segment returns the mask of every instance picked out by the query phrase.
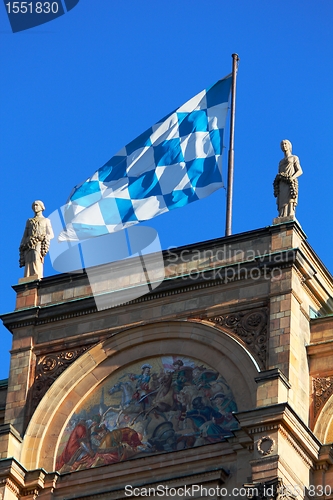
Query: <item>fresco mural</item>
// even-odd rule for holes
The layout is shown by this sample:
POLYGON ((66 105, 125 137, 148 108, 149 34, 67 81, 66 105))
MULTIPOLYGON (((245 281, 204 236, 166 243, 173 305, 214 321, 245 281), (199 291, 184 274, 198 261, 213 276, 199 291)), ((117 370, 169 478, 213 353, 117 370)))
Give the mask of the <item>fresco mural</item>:
POLYGON ((71 472, 127 460, 153 454, 179 450, 222 441, 239 427, 232 413, 238 410, 232 391, 223 377, 206 364, 191 358, 173 356, 153 357, 146 361, 118 370, 108 377, 81 405, 70 419, 61 438, 56 461, 56 470, 63 472, 71 472))

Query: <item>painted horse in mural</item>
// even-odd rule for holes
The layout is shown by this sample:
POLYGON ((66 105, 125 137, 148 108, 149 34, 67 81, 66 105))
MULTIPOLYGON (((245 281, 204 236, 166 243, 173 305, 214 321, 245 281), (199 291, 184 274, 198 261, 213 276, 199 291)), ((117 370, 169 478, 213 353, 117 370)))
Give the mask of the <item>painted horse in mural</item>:
POLYGON ((136 416, 132 422, 133 423, 141 416, 143 415, 145 419, 153 412, 160 415, 166 420, 165 412, 180 410, 181 406, 175 398, 175 394, 174 389, 172 386, 173 376, 172 378, 172 373, 168 372, 163 374, 159 379, 160 386, 154 391, 147 395, 151 397, 152 401, 148 408, 143 410, 136 416))
POLYGON ((112 395, 116 393, 121 392, 121 398, 119 410, 123 410, 129 406, 133 403, 133 395, 135 392, 135 387, 134 387, 132 382, 126 381, 119 381, 119 382, 109 389, 108 394, 112 395))
MULTIPOLYGON (((138 400, 133 397, 136 392, 136 388, 132 382, 128 381, 120 381, 108 390, 109 394, 112 395, 121 392, 121 399, 120 404, 118 408, 114 407, 110 407, 105 413, 103 417, 110 411, 116 411, 118 414, 116 422, 116 426, 119 427, 122 417, 127 422, 132 419, 130 425, 132 425, 138 420, 140 416, 145 414, 145 408, 148 402, 148 397, 143 397, 138 400)), ((147 426, 150 420, 145 423, 142 429, 143 435, 146 435, 147 430, 147 426)))

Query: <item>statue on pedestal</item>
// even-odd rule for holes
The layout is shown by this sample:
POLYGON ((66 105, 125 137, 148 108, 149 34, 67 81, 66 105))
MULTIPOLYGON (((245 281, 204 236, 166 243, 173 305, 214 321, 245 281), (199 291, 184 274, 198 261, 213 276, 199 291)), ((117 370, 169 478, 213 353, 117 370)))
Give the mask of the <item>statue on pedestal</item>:
POLYGON ((20 255, 20 267, 25 267, 24 277, 34 277, 37 279, 43 278, 43 268, 44 256, 48 253, 50 241, 54 236, 50 220, 42 215, 42 213, 45 209, 43 202, 39 200, 33 202, 32 206, 35 216, 27 220, 25 229, 19 249, 20 255))
POLYGON ((289 219, 291 220, 295 218, 295 209, 298 199, 298 182, 297 178, 302 174, 302 170, 298 157, 292 154, 292 146, 289 140, 283 140, 280 145, 282 150, 284 153, 284 158, 280 161, 278 171, 273 184, 274 188, 274 195, 277 199, 277 206, 279 214, 279 218, 289 219))

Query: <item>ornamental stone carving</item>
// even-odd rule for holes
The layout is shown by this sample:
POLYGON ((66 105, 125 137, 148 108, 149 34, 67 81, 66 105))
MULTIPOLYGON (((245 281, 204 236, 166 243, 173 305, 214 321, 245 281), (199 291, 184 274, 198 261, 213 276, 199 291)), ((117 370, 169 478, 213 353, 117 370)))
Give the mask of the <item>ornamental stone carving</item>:
POLYGON ((266 368, 266 357, 268 332, 267 328, 268 320, 268 308, 262 308, 253 310, 235 313, 208 318, 209 321, 227 329, 228 329, 235 334, 245 343, 249 350, 255 357, 263 368, 266 368))
POLYGON ((81 348, 43 355, 37 357, 35 378, 31 393, 31 415, 35 410, 40 401, 54 382, 65 369, 91 346, 85 346, 81 348))
POLYGON ((269 436, 264 436, 258 440, 256 444, 258 453, 263 456, 266 456, 272 453, 275 443, 274 439, 269 436))
POLYGON ((324 405, 333 393, 333 376, 326 377, 317 377, 313 379, 313 388, 314 410, 314 418, 316 419, 324 405))

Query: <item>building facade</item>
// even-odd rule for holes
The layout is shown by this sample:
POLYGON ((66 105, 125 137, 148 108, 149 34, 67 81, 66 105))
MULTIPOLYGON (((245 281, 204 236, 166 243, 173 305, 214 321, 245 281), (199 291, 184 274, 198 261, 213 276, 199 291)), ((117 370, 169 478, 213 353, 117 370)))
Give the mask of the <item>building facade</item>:
POLYGON ((333 498, 333 278, 306 241, 306 236, 296 220, 261 229, 164 252, 164 279, 157 288, 138 293, 139 288, 147 285, 147 266, 150 280, 160 279, 156 255, 149 256, 140 272, 132 258, 104 269, 97 288, 91 289, 91 273, 62 274, 14 285, 17 296, 15 311, 1 317, 13 336, 9 379, 0 385, 2 423, 0 429, 0 498, 7 500, 22 499, 113 499, 170 496, 174 498, 220 498, 224 496, 256 498, 333 498))

